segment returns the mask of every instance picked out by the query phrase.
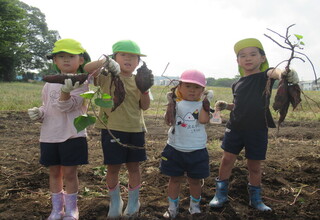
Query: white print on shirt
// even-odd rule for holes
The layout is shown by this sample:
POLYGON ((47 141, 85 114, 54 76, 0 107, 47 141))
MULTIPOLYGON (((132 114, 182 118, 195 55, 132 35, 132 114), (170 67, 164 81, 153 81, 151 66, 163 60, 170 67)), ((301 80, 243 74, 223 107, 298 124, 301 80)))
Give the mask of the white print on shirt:
POLYGON ((199 111, 197 108, 193 113, 189 112, 184 116, 182 117, 178 115, 176 124, 182 127, 188 130, 186 132, 193 134, 191 133, 199 132, 200 130, 199 125, 197 122, 198 117, 199 113, 199 111))
POLYGON ((60 91, 58 92, 54 90, 50 91, 50 96, 49 94, 50 98, 50 102, 52 103, 56 103, 60 96, 60 91))

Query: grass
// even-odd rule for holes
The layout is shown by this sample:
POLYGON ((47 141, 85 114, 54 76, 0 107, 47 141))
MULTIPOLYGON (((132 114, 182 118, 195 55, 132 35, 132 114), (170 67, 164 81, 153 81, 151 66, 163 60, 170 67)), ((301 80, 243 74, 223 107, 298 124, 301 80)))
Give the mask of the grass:
MULTIPOLYGON (((44 82, 29 83, 17 82, 8 83, 0 82, 0 86, 2 93, 0 97, 0 111, 27 111, 28 108, 41 105, 41 92, 44 82)), ((320 121, 320 91, 304 91, 305 95, 311 99, 306 98, 302 93, 302 103, 298 106, 296 110, 292 111, 292 107, 290 105, 286 120, 289 121, 320 121)), ((166 107, 167 100, 166 99, 166 94, 171 88, 163 86, 152 86, 152 92, 154 99, 149 109, 144 113, 147 115, 154 115, 158 117, 163 117, 166 107)), ((230 88, 214 87, 207 87, 207 89, 212 89, 214 92, 214 102, 218 100, 224 100, 228 102, 232 102, 232 94, 230 88)), ((277 112, 273 111, 271 106, 270 108, 275 120, 279 117, 277 112)), ((229 118, 229 112, 223 110, 223 118, 229 118)), ((275 89, 272 93, 271 103, 273 103, 273 99, 276 93, 275 89)), ((90 89, 95 90, 93 86, 90 89)))

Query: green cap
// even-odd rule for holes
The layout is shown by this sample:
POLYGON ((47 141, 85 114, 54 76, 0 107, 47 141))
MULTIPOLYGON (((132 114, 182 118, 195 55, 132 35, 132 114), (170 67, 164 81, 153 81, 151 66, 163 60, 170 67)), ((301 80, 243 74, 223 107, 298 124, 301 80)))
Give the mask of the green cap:
MULTIPOLYGON (((256 47, 264 51, 263 47, 260 41, 254 38, 249 38, 238 41, 234 46, 234 50, 237 56, 240 51, 241 50, 248 47, 256 47)), ((260 70, 263 71, 267 70, 269 67, 268 61, 266 57, 264 62, 260 65, 260 70)), ((244 71, 243 70, 240 66, 238 67, 240 75, 242 76, 244 75, 244 71)))
POLYGON ((62 39, 55 42, 54 47, 52 53, 53 54, 59 53, 60 52, 64 52, 72 54, 82 54, 86 52, 86 51, 78 41, 71 39, 62 39))
POLYGON ((118 52, 121 52, 134 54, 145 57, 147 55, 141 54, 139 46, 134 42, 130 40, 122 40, 117 42, 112 46, 113 55, 114 54, 118 52))

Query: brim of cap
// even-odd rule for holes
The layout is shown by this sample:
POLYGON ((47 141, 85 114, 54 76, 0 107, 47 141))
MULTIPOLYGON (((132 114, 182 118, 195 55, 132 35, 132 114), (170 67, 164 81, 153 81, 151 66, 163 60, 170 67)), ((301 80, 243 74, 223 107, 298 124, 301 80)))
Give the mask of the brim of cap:
POLYGON ((121 52, 122 53, 126 53, 131 54, 138 55, 142 57, 146 57, 147 55, 136 53, 129 52, 125 51, 115 51, 117 52, 113 52, 115 53, 113 54, 121 52))
POLYGON ((205 85, 198 82, 194 80, 179 80, 179 81, 187 83, 193 83, 199 85, 203 87, 205 87, 205 85))
POLYGON ((77 54, 82 54, 85 52, 77 50, 62 49, 58 51, 53 51, 52 54, 57 54, 58 53, 65 52, 70 54, 79 55, 77 54))

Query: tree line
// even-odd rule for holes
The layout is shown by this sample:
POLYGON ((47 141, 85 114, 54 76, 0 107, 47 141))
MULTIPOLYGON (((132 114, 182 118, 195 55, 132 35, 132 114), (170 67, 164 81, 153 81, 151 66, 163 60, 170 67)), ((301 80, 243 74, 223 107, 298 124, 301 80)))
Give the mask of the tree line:
POLYGON ((58 31, 54 30, 49 30, 45 18, 45 16, 38 8, 30 6, 18 0, 0 0, 0 81, 11 81, 15 80, 17 75, 21 75, 31 70, 40 70, 46 72, 50 71, 50 65, 46 58, 46 54, 52 49, 52 45, 60 38, 58 31))

